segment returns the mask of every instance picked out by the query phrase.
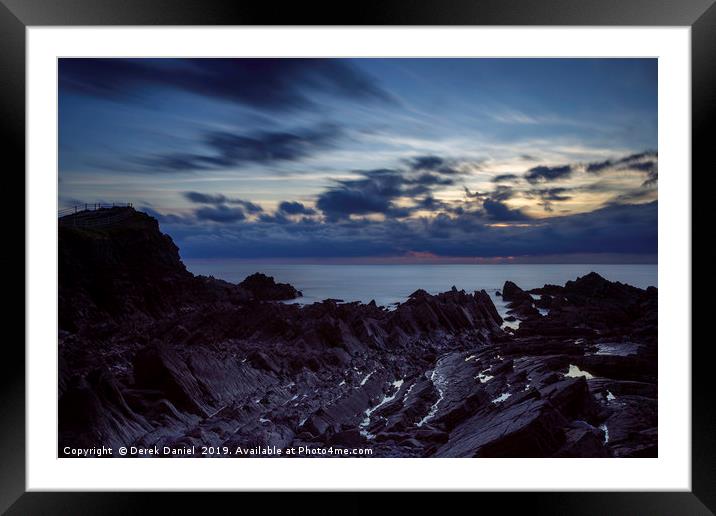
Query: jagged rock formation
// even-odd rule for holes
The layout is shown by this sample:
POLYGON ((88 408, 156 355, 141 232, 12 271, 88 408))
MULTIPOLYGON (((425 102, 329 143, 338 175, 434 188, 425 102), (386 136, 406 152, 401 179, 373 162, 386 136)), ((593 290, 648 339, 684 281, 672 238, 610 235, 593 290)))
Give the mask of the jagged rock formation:
POLYGON ((503 300, 508 302, 509 314, 520 319, 527 319, 537 317, 540 312, 535 308, 533 297, 511 281, 505 281, 502 292, 503 300))
POLYGON ((284 283, 276 283, 273 278, 260 273, 256 273, 249 276, 242 281, 239 286, 250 292, 254 299, 265 301, 278 300, 288 300, 303 296, 301 292, 295 289, 292 285, 284 283))
POLYGON ((272 301, 301 295, 295 288, 257 273, 238 285, 191 275, 180 261, 177 248, 149 216, 136 212, 119 226, 92 230, 60 226, 60 447, 125 446, 326 446, 370 447, 378 457, 430 457, 544 456, 567 457, 648 456, 656 455, 656 289, 645 290, 609 282, 594 273, 562 286, 548 286, 527 293, 509 281, 501 291, 519 325, 516 331, 506 327, 486 291, 465 292, 454 289, 434 296, 420 289, 392 310, 372 304, 327 301, 301 306, 272 301))

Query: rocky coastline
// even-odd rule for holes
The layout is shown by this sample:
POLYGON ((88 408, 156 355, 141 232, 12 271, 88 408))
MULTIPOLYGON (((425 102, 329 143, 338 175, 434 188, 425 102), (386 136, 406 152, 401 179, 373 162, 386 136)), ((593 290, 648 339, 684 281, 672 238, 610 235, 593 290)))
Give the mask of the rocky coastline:
POLYGON ((657 288, 642 289, 610 281, 592 273, 564 284, 526 291, 508 280, 500 292, 518 326, 506 326, 487 291, 452 290, 434 295, 419 289, 396 307, 328 300, 303 306, 280 302, 302 295, 295 287, 258 273, 237 284, 191 274, 182 264, 177 247, 152 217, 129 208, 133 212, 118 225, 96 229, 59 225, 59 456, 67 449, 132 446, 155 449, 210 446, 217 448, 268 449, 327 447, 371 448, 371 457, 657 457, 657 288))

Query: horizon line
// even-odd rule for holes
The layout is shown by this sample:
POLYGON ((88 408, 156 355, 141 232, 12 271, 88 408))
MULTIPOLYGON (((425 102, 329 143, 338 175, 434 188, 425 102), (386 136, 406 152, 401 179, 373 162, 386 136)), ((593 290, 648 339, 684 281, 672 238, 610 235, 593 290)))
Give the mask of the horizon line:
POLYGON ((204 257, 200 256, 182 256, 182 260, 201 261, 233 261, 245 263, 258 264, 357 265, 508 265, 537 264, 552 265, 658 265, 658 254, 617 254, 613 253, 595 254, 582 253, 578 254, 527 256, 488 257, 454 257, 416 254, 397 256, 329 257, 280 257, 248 258, 225 256, 204 257))

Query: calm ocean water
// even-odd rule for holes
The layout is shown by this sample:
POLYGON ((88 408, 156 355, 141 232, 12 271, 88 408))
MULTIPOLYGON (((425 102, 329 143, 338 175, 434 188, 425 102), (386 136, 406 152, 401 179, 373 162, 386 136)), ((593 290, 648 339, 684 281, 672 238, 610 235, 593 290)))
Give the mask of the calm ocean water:
POLYGON ((272 264, 248 263, 243 260, 184 260, 189 270, 196 274, 209 275, 228 281, 238 283, 253 272, 260 272, 274 277, 276 281, 289 283, 302 291, 304 296, 297 302, 310 303, 330 298, 351 301, 369 302, 374 299, 379 305, 387 306, 404 300, 419 287, 433 294, 449 290, 452 286, 469 291, 484 289, 494 297, 494 291, 501 289, 506 280, 511 280, 524 289, 540 287, 547 283, 560 285, 593 271, 612 281, 618 281, 642 288, 657 286, 657 265, 567 264, 530 264, 472 265, 468 264, 430 265, 415 264, 405 265, 344 265, 272 264))

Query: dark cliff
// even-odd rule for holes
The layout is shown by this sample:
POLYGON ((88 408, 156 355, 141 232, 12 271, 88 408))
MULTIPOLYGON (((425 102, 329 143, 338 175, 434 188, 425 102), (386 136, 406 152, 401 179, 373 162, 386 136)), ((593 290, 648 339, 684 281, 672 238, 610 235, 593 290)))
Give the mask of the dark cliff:
POLYGON ((189 310, 197 305, 211 303, 241 304, 252 299, 291 299, 300 295, 292 286, 274 283, 273 278, 254 274, 254 280, 244 285, 239 286, 210 277, 196 276, 189 272, 181 261, 178 248, 169 235, 161 233, 157 219, 131 208, 112 208, 98 211, 94 219, 100 223, 93 226, 76 225, 73 215, 60 219, 58 260, 59 274, 59 324, 61 330, 76 331, 84 326, 106 322, 117 323, 142 322, 164 318, 189 310), (102 220, 117 221, 102 225, 102 220))
POLYGON ((60 219, 59 230, 58 272, 59 276, 59 313, 60 329, 75 330, 84 322, 98 322, 103 319, 115 319, 143 317, 159 317, 175 310, 175 300, 183 298, 186 287, 194 282, 194 278, 186 269, 179 257, 178 249, 169 236, 160 233, 157 221, 145 214, 129 208, 116 208, 111 211, 131 211, 128 217, 118 224, 94 227, 73 226, 71 217, 67 220, 60 219))

